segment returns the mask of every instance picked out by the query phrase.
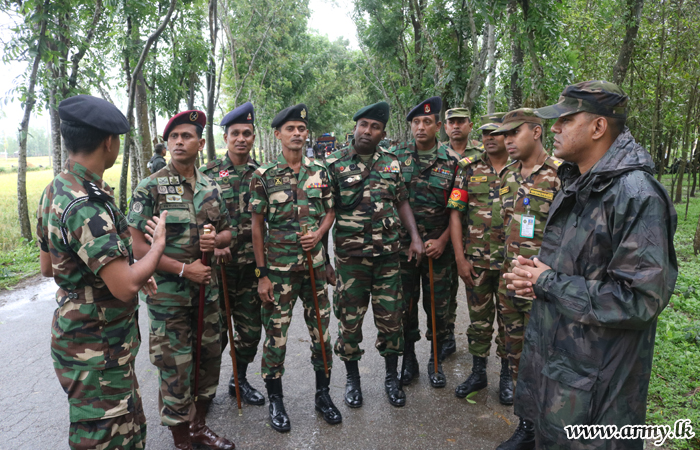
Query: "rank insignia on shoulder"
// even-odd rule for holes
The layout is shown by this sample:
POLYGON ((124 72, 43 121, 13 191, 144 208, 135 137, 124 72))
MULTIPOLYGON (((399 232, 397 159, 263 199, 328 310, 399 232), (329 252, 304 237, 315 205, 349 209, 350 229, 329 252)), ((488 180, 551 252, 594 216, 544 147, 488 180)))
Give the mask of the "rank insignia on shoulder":
POLYGON ((488 177, 486 176, 473 176, 471 177, 470 178, 470 182, 486 182, 488 181, 488 177))
POLYGON ((500 189, 499 191, 499 195, 502 196, 510 191, 510 187, 508 186, 505 187, 500 189))
POLYGON ((168 178, 171 185, 176 185, 180 184, 180 181, 178 176, 172 176, 168 178))
POLYGON ((157 189, 159 194, 167 194, 168 192, 167 186, 158 186, 157 189))
POLYGON ((170 203, 182 203, 182 197, 179 195, 167 195, 166 197, 166 201, 170 203))
POLYGON ((175 186, 168 186, 167 189, 169 194, 175 194, 176 192, 175 186))
POLYGON ((549 192, 537 189, 530 189, 529 193, 532 195, 549 200, 553 200, 554 196, 553 192, 549 192))
POLYGON ((168 178, 169 177, 158 177, 157 179, 158 185, 162 186, 166 186, 169 185, 168 178))
POLYGON ((219 175, 221 178, 230 176, 229 175, 229 171, 227 170, 221 170, 220 172, 219 170, 219 175))
POLYGON ((562 164, 562 161, 557 160, 553 160, 554 165, 558 167, 562 164))
POLYGON ((184 194, 184 189, 181 185, 177 185, 179 186, 176 186, 176 193, 180 195, 184 194))

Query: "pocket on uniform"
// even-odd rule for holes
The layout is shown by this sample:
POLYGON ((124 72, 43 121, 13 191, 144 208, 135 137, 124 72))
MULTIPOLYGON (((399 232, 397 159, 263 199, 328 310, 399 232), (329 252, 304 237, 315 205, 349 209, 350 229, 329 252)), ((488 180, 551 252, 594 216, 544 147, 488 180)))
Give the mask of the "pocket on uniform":
POLYGON ((550 353, 548 360, 541 372, 545 377, 546 386, 543 400, 545 404, 543 411, 548 411, 543 418, 551 426, 559 428, 572 424, 589 424, 591 419, 591 408, 594 386, 599 374, 599 368, 592 363, 581 359, 575 359, 562 352, 556 350, 550 353))
POLYGON ((72 372, 79 375, 68 392, 69 402, 69 417, 71 422, 81 422, 107 419, 122 416, 133 410, 133 394, 135 378, 132 373, 133 365, 126 365, 109 369, 78 372, 72 372))
POLYGON ((274 192, 269 195, 269 221, 272 221, 281 216, 285 213, 285 209, 289 209, 291 219, 294 211, 289 207, 288 203, 293 201, 293 194, 291 189, 274 192))
POLYGON ((307 189, 306 193, 307 197, 308 204, 309 210, 309 215, 316 217, 321 215, 326 211, 323 207, 322 200, 322 189, 307 189))

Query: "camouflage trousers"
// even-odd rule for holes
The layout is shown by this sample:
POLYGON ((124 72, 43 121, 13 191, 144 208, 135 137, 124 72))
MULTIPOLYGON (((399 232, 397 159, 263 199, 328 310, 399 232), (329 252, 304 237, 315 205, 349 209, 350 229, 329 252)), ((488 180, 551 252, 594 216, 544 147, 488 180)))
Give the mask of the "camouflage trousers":
MULTIPOLYGON (((515 296, 513 291, 506 291, 506 281, 501 275, 500 284, 501 292, 506 292, 498 306, 505 330, 505 336, 504 345, 514 383, 517 383, 518 372, 520 359, 523 347, 524 332, 529 320, 532 303, 532 299, 519 296, 515 296)), ((503 270, 501 274, 506 273, 503 270)))
POLYGON ((148 311, 150 322, 150 360, 157 367, 160 382, 159 397, 159 407, 162 425, 172 426, 193 420, 195 411, 194 396, 201 400, 214 398, 218 384, 221 361, 221 345, 220 312, 218 300, 205 303, 204 309, 198 393, 194 393, 198 315, 198 299, 193 299, 192 306, 170 306, 148 305, 148 311))
POLYGON ((60 368, 55 362, 55 371, 62 387, 68 396, 70 421, 69 436, 69 445, 71 449, 87 450, 132 449, 144 449, 146 440, 146 420, 142 405, 140 393, 133 362, 125 365, 103 370, 91 370, 85 371, 66 368, 60 368))
POLYGON ((455 325, 456 319, 457 299, 457 295, 459 286, 459 280, 460 280, 457 267, 455 259, 454 261, 453 259, 451 267, 451 275, 452 273, 450 288, 450 297, 448 307, 447 325, 447 329, 449 334, 454 334, 455 325))
POLYGON ((400 258, 398 253, 365 258, 361 257, 336 257, 336 270, 338 282, 334 295, 333 310, 338 321, 338 337, 335 344, 335 352, 343 361, 360 360, 365 351, 359 348, 363 339, 362 324, 371 300, 372 308, 377 334, 375 345, 381 356, 392 354, 402 355, 404 344, 402 322, 403 303, 401 293, 400 258))
POLYGON ((502 302, 506 292, 499 291, 500 281, 500 271, 474 267, 477 276, 474 280, 474 288, 467 287, 467 300, 469 308, 470 324, 467 330, 469 346, 469 351, 472 355, 480 357, 487 357, 490 353, 492 339, 494 331, 494 316, 496 316, 498 325, 498 332, 496 337, 497 355, 502 358, 507 357, 504 345, 505 339, 505 331, 498 304, 502 302))
MULTIPOLYGON (((311 361, 315 371, 323 370, 324 366, 315 310, 310 276, 308 271, 290 271, 286 272, 270 270, 268 275, 273 287, 274 302, 262 304, 262 322, 265 329, 265 339, 263 347, 261 374, 263 378, 268 379, 280 378, 284 373, 284 365, 288 332, 292 317, 292 312, 298 296, 302 299, 304 310, 304 317, 311 339, 311 361)), ((325 265, 314 269, 315 282, 321 320, 328 367, 332 368, 332 353, 329 330, 330 318, 330 306, 326 290, 326 280, 325 265)))
MULTIPOLYGON (((262 302, 257 292, 258 282, 255 272, 255 263, 244 265, 237 265, 229 264, 224 266, 227 279, 227 285, 231 312, 235 334, 233 339, 236 352, 236 358, 238 362, 249 364, 253 362, 262 333, 262 327, 261 310, 262 302)), ((221 313, 222 344, 220 348, 224 351, 228 343, 228 321, 225 316, 226 312, 223 288, 223 283, 220 283, 220 293, 219 297, 221 313)), ((217 270, 221 271, 220 266, 217 270)))
MULTIPOLYGON (((420 340, 420 333, 418 315, 418 305, 422 286, 423 300, 423 308, 427 317, 427 324, 426 339, 432 340, 432 325, 431 296, 429 272, 429 260, 425 255, 417 267, 414 260, 408 262, 406 256, 401 257, 401 277, 403 296, 405 300, 404 327, 406 342, 415 342, 420 340)), ((436 327, 438 342, 444 341, 448 335, 447 325, 448 321, 448 307, 450 295, 450 286, 452 278, 451 269, 454 256, 451 246, 447 246, 440 258, 433 260, 434 293, 436 317, 436 327)))

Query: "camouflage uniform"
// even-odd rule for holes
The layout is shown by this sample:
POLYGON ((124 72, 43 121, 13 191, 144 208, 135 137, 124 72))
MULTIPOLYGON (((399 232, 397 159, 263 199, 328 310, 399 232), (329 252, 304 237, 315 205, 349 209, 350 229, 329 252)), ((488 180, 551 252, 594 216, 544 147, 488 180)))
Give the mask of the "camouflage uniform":
POLYGON ((359 360, 364 352, 359 345, 362 341, 362 324, 372 296, 372 306, 377 333, 375 346, 382 356, 403 353, 402 303, 399 246, 399 223, 396 205, 409 197, 401 176, 399 162, 395 155, 380 147, 376 149, 371 160, 366 165, 354 150, 354 141, 349 147, 331 154, 326 160, 336 211, 336 221, 333 231, 338 282, 333 305, 335 316, 339 321, 335 352, 344 361, 359 360))
MULTIPOLYGON (((446 206, 454 183, 458 156, 448 145, 435 143, 438 147, 434 159, 426 165, 420 163, 414 140, 400 144, 390 150, 398 156, 402 173, 409 195, 409 200, 421 238, 425 241, 439 238, 449 225, 449 211, 446 206)), ((401 266, 403 295, 406 300, 406 318, 404 322, 407 342, 417 342, 420 338, 420 334, 417 309, 421 291, 421 280, 423 292, 423 306, 427 316, 427 325, 426 338, 432 341, 432 322, 429 274, 429 259, 425 257, 417 267, 414 261, 408 262, 408 250, 412 241, 405 227, 401 227, 399 234, 401 246, 401 266)), ((448 242, 440 258, 433 260, 435 302, 437 337, 439 344, 448 336, 447 324, 448 306, 450 295, 451 269, 454 256, 451 244, 448 242)))
POLYGON ((269 234, 266 244, 268 275, 274 289, 274 302, 263 303, 262 322, 266 332, 262 358, 262 377, 268 379, 277 379, 283 375, 287 336, 293 308, 297 297, 301 297, 304 307, 304 316, 312 341, 311 349, 312 355, 311 359, 315 372, 324 369, 314 304, 311 289, 316 288, 324 336, 328 367, 332 367, 332 355, 328 328, 330 319, 330 306, 326 292, 325 271, 325 260, 321 241, 311 252, 316 286, 310 286, 309 269, 306 264, 306 256, 296 234, 304 224, 309 225, 309 232, 317 229, 327 211, 334 206, 327 175, 323 164, 303 156, 298 179, 281 152, 277 160, 263 165, 254 172, 251 184, 249 210, 254 213, 263 215, 267 221, 269 234))
POLYGON ((496 339, 498 357, 506 358, 504 343, 504 329, 501 317, 497 312, 497 304, 502 301, 505 291, 499 291, 500 273, 503 262, 503 224, 500 212, 501 204, 499 198, 500 180, 489 160, 488 154, 484 153, 477 156, 467 156, 459 161, 459 182, 449 202, 448 207, 462 212, 464 252, 467 259, 473 266, 477 276, 474 280, 474 287, 467 289, 467 299, 469 307, 470 323, 467 332, 470 354, 479 357, 487 357, 490 353, 494 316, 497 316, 498 332, 496 339), (459 195, 459 191, 466 191, 468 197, 466 202, 459 195))
POLYGON ((564 162, 557 171, 563 186, 551 205, 539 256, 539 260, 553 268, 541 274, 534 287, 536 299, 533 303, 525 338, 516 393, 515 413, 534 420, 538 448, 624 449, 642 449, 642 440, 601 440, 572 442, 566 439, 563 426, 575 424, 618 425, 616 426, 645 424, 646 403, 654 349, 657 318, 667 304, 674 288, 678 269, 673 242, 677 219, 671 200, 662 185, 654 179, 652 157, 636 142, 626 128, 602 158, 586 173, 581 175, 577 166, 564 162))
POLYGON ((59 287, 56 296, 58 307, 55 311, 52 325, 51 352, 56 374, 69 400, 69 444, 72 449, 90 449, 145 448, 146 424, 133 362, 141 344, 138 326, 138 300, 136 296, 128 303, 115 298, 98 274, 101 269, 116 258, 125 257, 133 264, 132 240, 123 215, 114 204, 113 191, 101 178, 78 163, 69 160, 62 171, 44 191, 37 213, 37 237, 42 251, 50 253, 55 281, 59 287))
MULTIPOLYGON (((210 162, 199 170, 216 181, 222 189, 222 194, 231 219, 231 227, 232 237, 230 246, 232 262, 225 266, 230 305, 235 331, 234 343, 237 361, 248 364, 253 362, 262 333, 261 310, 262 302, 257 292, 258 284, 255 274, 255 263, 252 244, 251 215, 248 206, 250 199, 250 183, 253 173, 259 165, 250 157, 242 174, 236 171, 227 152, 224 157, 210 162)), ((222 314, 222 349, 226 348, 228 323, 224 316, 225 312, 223 289, 222 282, 219 297, 222 314)), ((220 273, 220 267, 215 269, 220 273)))
POLYGON ((498 306, 505 328, 505 348, 509 361, 509 366, 514 382, 517 381, 518 369, 522 348, 523 334, 528 322, 532 299, 515 295, 512 291, 506 291, 506 280, 501 276, 511 270, 512 262, 518 255, 528 258, 538 253, 551 203, 559 189, 561 184, 556 172, 562 161, 548 155, 543 163, 535 166, 529 177, 523 179, 521 175, 522 164, 516 161, 505 168, 501 174, 500 200, 502 204, 501 213, 505 234, 505 259, 500 277, 501 291, 507 292, 498 306), (535 217, 534 238, 521 237, 521 215, 530 215, 535 217))
MULTIPOLYGON (((219 284, 217 273, 213 270, 210 284, 206 286, 200 366, 199 393, 192 392, 194 373, 200 285, 176 274, 156 271, 154 277, 158 285, 158 293, 147 298, 150 327, 150 360, 158 369, 160 383, 159 398, 159 408, 163 425, 172 426, 192 421, 195 412, 193 397, 203 400, 211 400, 216 395, 221 359, 219 284)), ((140 182, 132 197, 128 219, 128 225, 145 233, 146 220, 167 210, 165 255, 179 262, 191 263, 202 257, 199 244, 199 237, 205 224, 212 224, 218 233, 229 229, 230 218, 222 197, 222 191, 215 182, 195 169, 196 180, 194 190, 176 170, 171 162, 164 168, 140 182)))

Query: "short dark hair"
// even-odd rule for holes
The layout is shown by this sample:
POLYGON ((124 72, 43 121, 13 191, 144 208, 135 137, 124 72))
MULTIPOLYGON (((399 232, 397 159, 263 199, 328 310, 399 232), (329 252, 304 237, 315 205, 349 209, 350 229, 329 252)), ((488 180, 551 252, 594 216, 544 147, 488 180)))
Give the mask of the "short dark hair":
POLYGON ((154 152, 157 154, 162 155, 165 148, 164 144, 160 143, 157 143, 154 148, 154 152))
POLYGON ((534 130, 535 127, 540 127, 541 129, 540 142, 543 143, 544 129, 544 128, 542 125, 534 123, 528 123, 530 130, 534 130))
POLYGON ((625 118, 616 118, 608 116, 599 115, 594 113, 586 112, 588 115, 590 120, 593 120, 599 117, 604 117, 607 122, 613 138, 617 138, 622 132, 625 128, 626 120, 625 118))
POLYGON ((113 134, 87 125, 74 123, 67 121, 62 121, 60 125, 61 134, 66 147, 71 153, 78 154, 76 153, 90 154, 95 151, 100 144, 113 134))

